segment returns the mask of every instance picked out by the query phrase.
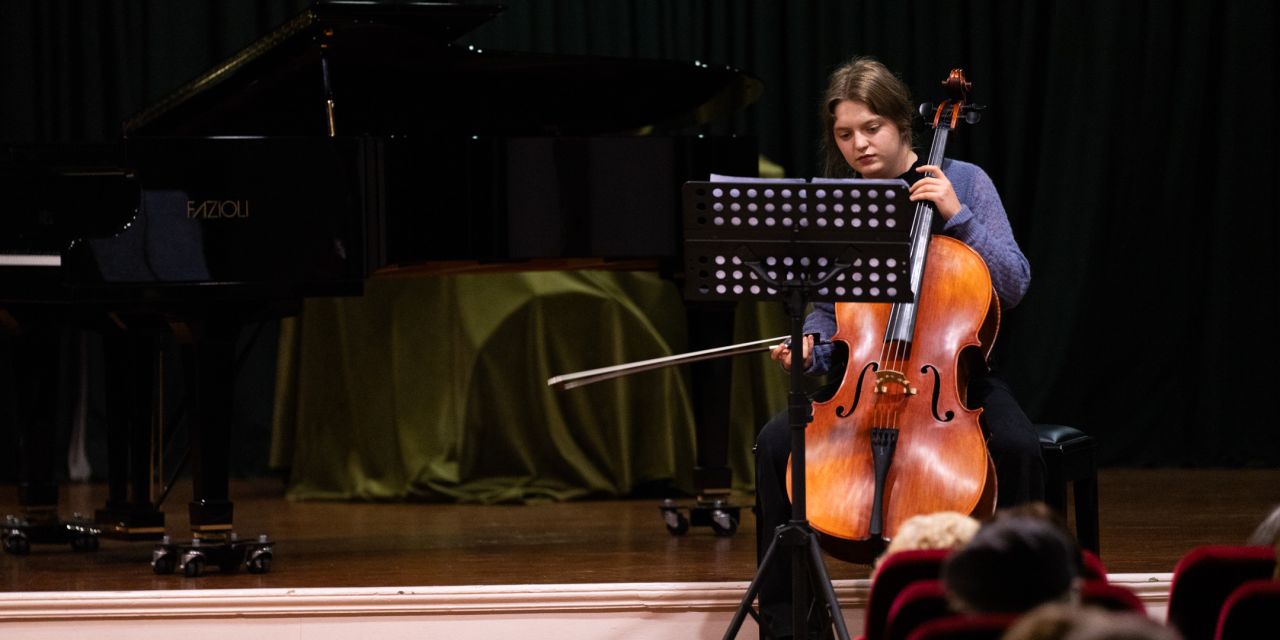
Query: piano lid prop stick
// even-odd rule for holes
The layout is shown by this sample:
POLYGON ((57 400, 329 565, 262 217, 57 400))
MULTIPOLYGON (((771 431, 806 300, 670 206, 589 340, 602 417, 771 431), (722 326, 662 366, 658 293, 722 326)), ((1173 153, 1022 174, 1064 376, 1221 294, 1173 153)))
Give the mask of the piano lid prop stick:
POLYGON ((336 137, 335 108, 335 103, 331 86, 328 62, 326 57, 322 55, 320 59, 324 93, 326 104, 325 103, 327 121, 328 137, 336 137))

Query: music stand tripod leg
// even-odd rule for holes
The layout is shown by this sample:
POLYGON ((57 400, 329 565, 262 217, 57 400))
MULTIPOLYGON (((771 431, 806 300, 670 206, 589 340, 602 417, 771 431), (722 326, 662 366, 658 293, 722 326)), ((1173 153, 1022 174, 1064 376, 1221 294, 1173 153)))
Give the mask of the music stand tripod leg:
MULTIPOLYGON (((788 409, 791 434, 792 462, 791 466, 792 518, 787 524, 779 527, 724 637, 728 640, 735 638, 758 593, 761 578, 771 563, 781 558, 792 563, 792 625, 795 638, 807 637, 811 586, 815 586, 839 640, 848 640, 849 636, 834 589, 824 565, 816 538, 807 520, 805 493, 805 449, 804 432, 810 419, 810 403, 803 391, 803 348, 794 348, 792 352, 788 409), (780 545, 790 550, 786 557, 777 555, 775 551, 780 545)), ((791 287, 786 304, 791 320, 792 332, 791 345, 803 345, 804 287, 791 287)))

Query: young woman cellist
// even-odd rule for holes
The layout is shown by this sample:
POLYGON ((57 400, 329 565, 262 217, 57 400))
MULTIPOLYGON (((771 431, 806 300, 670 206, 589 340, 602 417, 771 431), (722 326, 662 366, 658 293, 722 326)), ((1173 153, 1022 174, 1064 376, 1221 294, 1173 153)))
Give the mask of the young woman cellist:
MULTIPOLYGON (((832 73, 823 103, 824 149, 828 177, 901 178, 910 184, 911 201, 930 201, 938 214, 933 216, 933 233, 952 237, 970 246, 984 261, 1002 308, 1014 307, 1022 298, 1030 281, 1029 266, 1013 236, 998 193, 988 175, 977 165, 948 159, 931 166, 913 150, 911 129, 914 112, 907 87, 882 64, 869 58, 857 58, 832 73)), ((1013 396, 1008 385, 987 368, 968 372, 967 406, 982 409, 981 422, 998 483, 998 505, 1002 507, 1043 499, 1044 468, 1037 433, 1013 396)), ((762 548, 771 542, 771 532, 792 517, 787 482, 790 436, 787 414, 782 412, 765 425, 757 437, 757 495, 760 505, 762 548)), ((817 395, 833 394, 843 377, 845 353, 830 342, 838 329, 834 304, 817 302, 805 322, 804 335, 818 337, 818 344, 806 336, 803 354, 807 375, 828 375, 832 384, 817 395)), ((760 608, 775 637, 791 635, 790 569, 787 563, 773 563, 761 577, 760 608)), ((792 356, 786 344, 772 348, 771 357, 787 368, 792 356)))

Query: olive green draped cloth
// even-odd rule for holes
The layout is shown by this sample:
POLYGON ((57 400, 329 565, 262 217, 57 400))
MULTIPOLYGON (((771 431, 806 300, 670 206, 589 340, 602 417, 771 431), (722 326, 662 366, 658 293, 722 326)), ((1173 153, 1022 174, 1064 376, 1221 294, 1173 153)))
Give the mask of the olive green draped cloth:
MULTIPOLYGON (((288 494, 292 499, 447 500, 490 503, 623 496, 642 486, 666 483, 689 492, 695 457, 695 433, 685 368, 666 368, 559 393, 545 385, 549 376, 683 352, 687 342, 683 302, 673 284, 647 272, 573 271, 371 278, 363 297, 308 300, 300 316, 281 325, 272 463, 290 469, 288 494)), ((753 485, 750 449, 759 426, 785 404, 786 376, 762 354, 734 359, 729 458, 736 489, 753 485)), ((741 304, 734 329, 741 341, 785 333, 787 324, 778 304, 741 304)))

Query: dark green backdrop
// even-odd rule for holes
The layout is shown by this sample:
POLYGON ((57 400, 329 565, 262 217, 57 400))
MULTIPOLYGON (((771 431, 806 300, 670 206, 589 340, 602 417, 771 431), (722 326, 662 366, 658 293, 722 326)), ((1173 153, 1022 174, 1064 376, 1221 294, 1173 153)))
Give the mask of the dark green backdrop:
MULTIPOLYGON (((850 2, 513 0, 507 13, 470 36, 466 42, 503 49, 695 60, 743 67, 766 82, 764 99, 731 122, 716 126, 758 136, 762 152, 793 175, 811 176, 816 160, 816 103, 828 70, 852 54, 873 54, 904 75, 919 99, 928 99, 949 68, 962 65, 976 85, 976 100, 991 105, 983 124, 955 135, 951 155, 984 165, 1001 191, 1015 231, 1033 266, 1033 286, 1021 306, 1006 317, 997 355, 1033 419, 1077 424, 1101 438, 1104 463, 1135 465, 1275 465, 1280 463, 1276 382, 1277 278, 1277 93, 1279 12, 1271 0, 850 2)), ((135 1, 99 2, 0 0, 0 139, 50 141, 109 139, 122 119, 291 15, 304 1, 135 1)))

